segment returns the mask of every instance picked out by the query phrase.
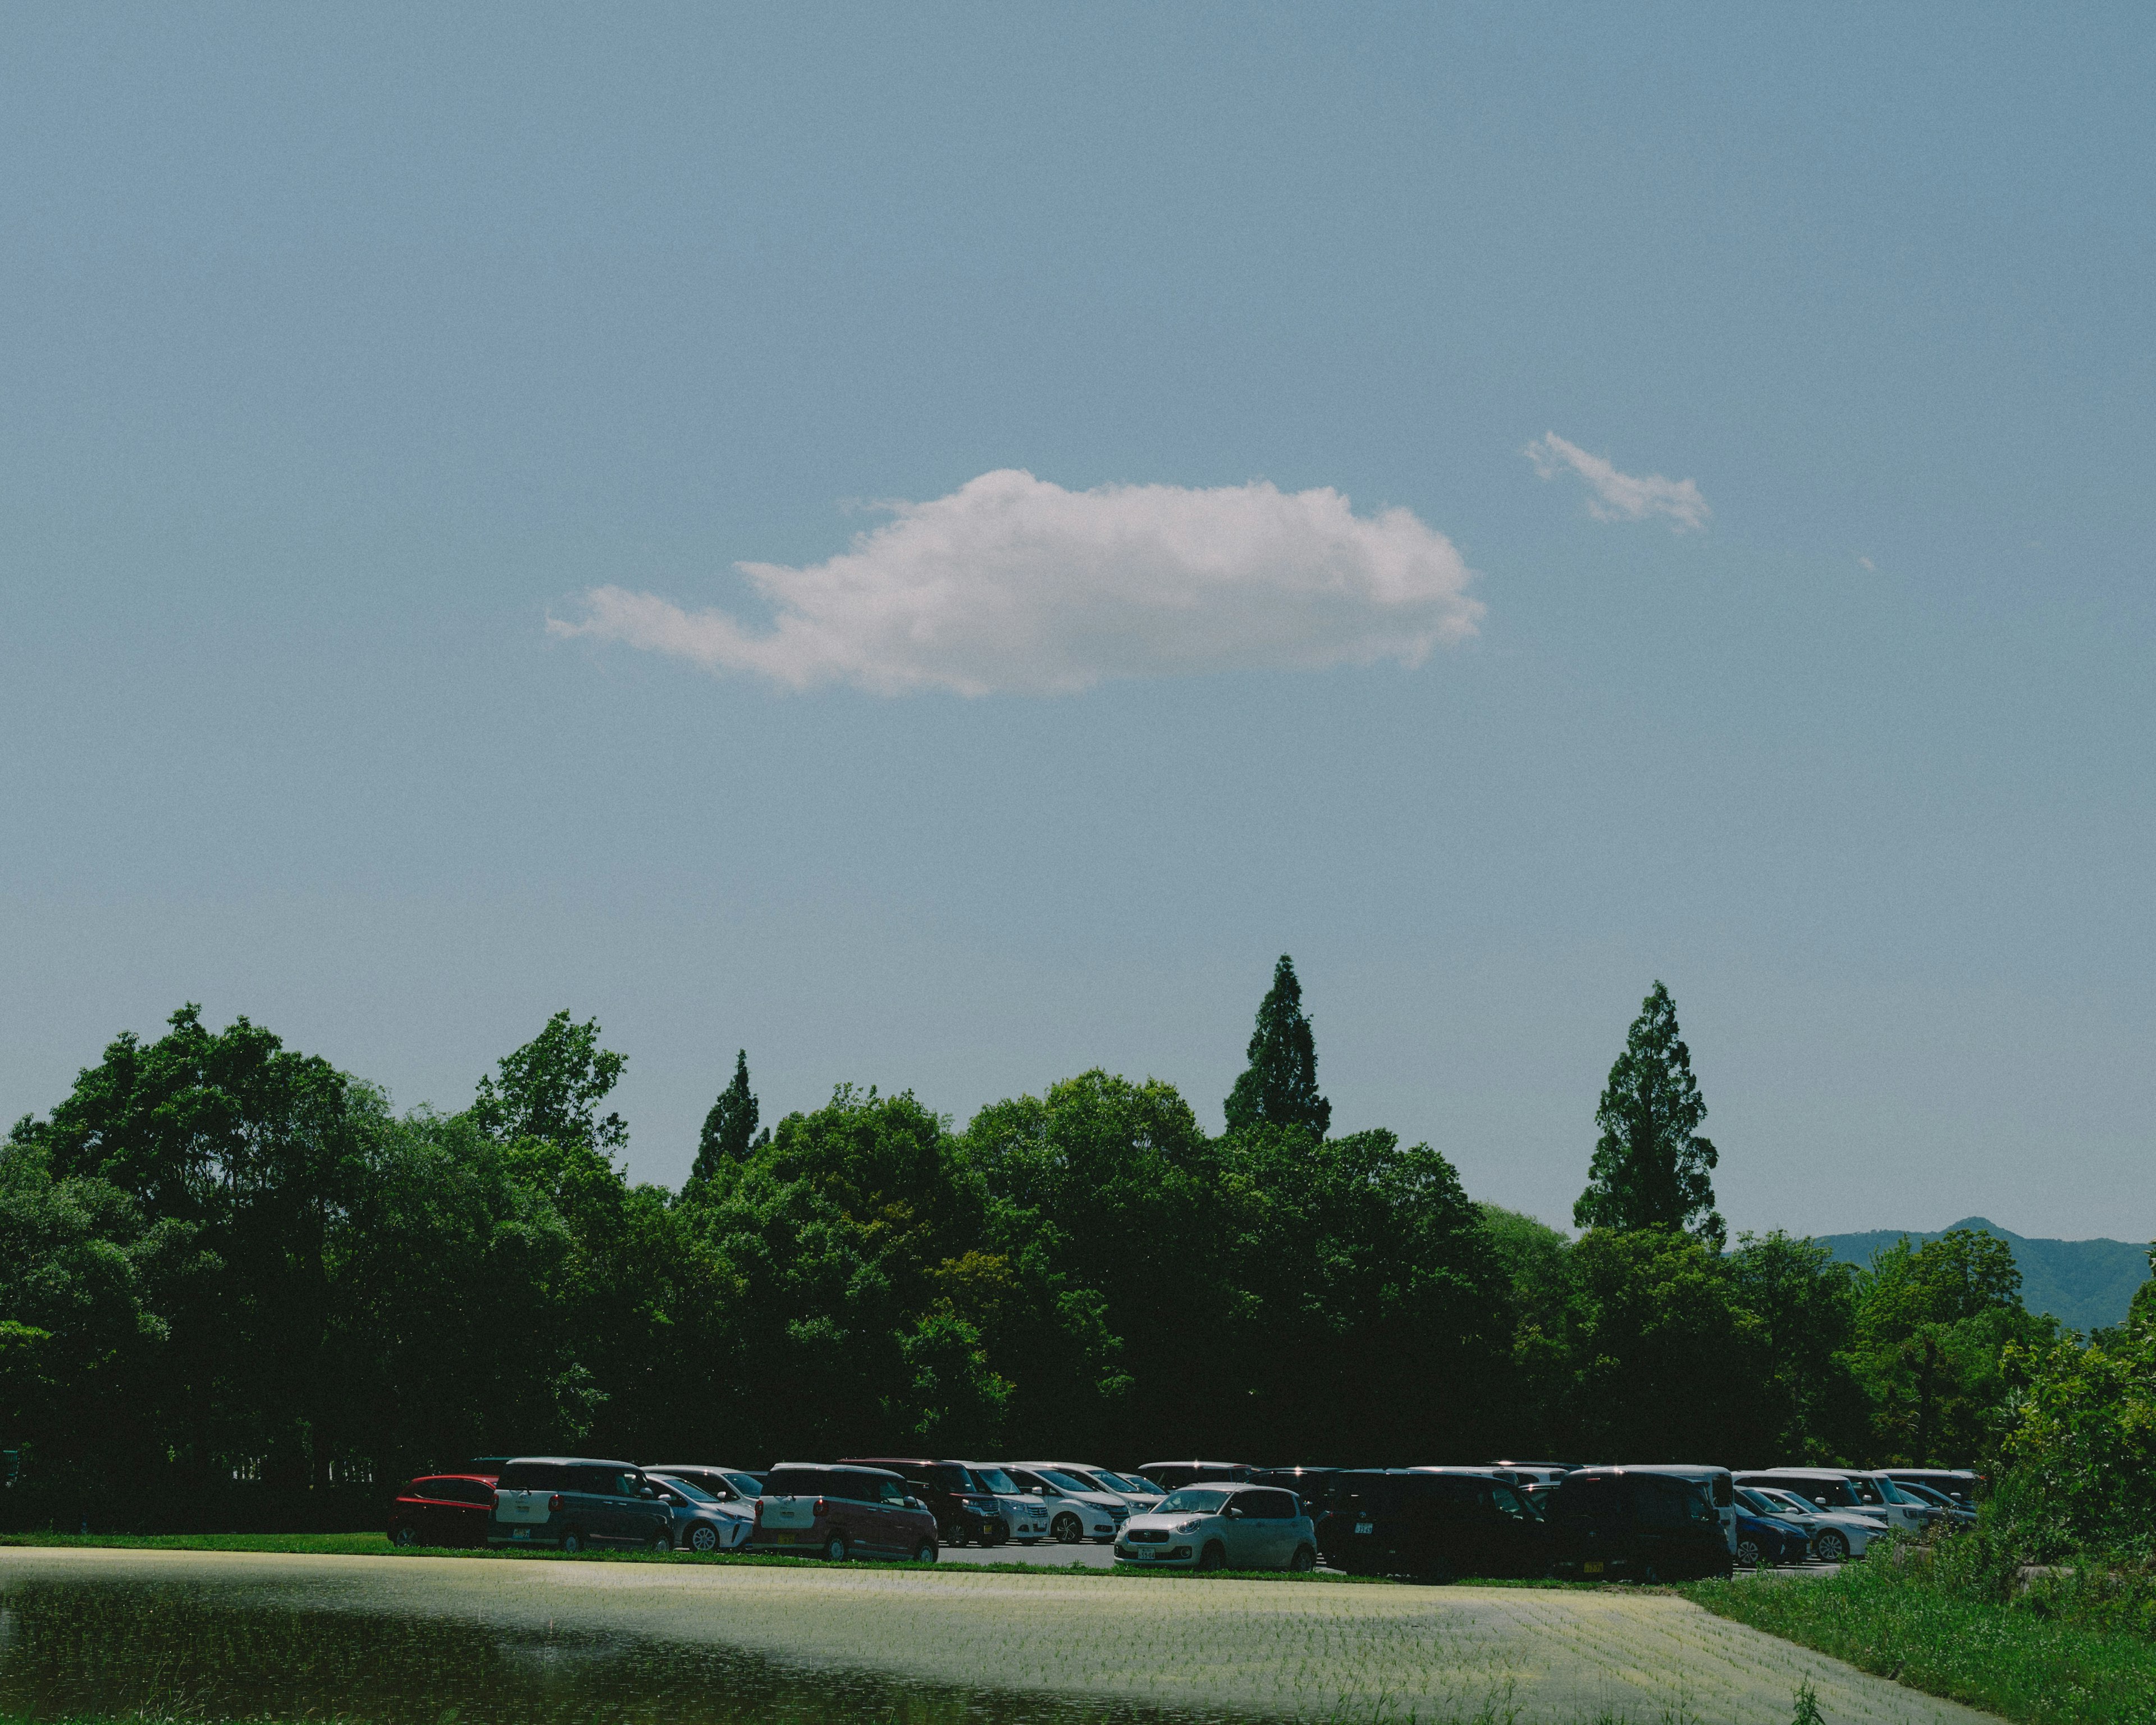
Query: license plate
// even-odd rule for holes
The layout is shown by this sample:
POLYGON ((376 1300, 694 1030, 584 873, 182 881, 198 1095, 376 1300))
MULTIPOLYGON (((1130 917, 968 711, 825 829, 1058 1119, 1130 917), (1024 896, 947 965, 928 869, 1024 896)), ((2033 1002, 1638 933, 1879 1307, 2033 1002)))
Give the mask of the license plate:
POLYGON ((512 1530, 512 1538, 517 1540, 527 1540, 530 1536, 530 1528, 519 1526, 512 1530))
POLYGON ((1363 1521, 1355 1524, 1355 1532, 1359 1535, 1366 1535, 1374 1533, 1374 1525, 1373 1522, 1363 1521))
POLYGON ((1598 1575, 1604 1573, 1604 1563, 1601 1560, 1589 1560, 1583 1564, 1583 1573, 1592 1575, 1598 1575))
POLYGON ((773 1532, 769 1536, 773 1542, 778 1543, 793 1543, 796 1536, 793 1532, 784 1531, 773 1532))

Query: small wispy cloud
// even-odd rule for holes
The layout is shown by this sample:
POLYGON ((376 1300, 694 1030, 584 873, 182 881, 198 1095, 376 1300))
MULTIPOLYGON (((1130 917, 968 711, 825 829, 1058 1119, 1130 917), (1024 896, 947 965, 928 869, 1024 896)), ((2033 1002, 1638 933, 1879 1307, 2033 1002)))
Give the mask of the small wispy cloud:
POLYGON ((1607 459, 1592 454, 1552 432, 1530 443, 1524 450, 1543 479, 1549 480, 1567 470, 1578 475, 1589 488, 1588 510, 1594 519, 1609 521, 1636 521, 1659 516, 1671 520, 1675 531, 1704 530, 1712 511, 1693 480, 1674 481, 1658 475, 1635 476, 1620 472, 1607 459))
POLYGON ((1858 564, 1868 572, 1876 572, 1876 566, 1872 558, 1860 554, 1856 558, 1858 564))
POLYGON ((884 695, 937 688, 963 695, 1075 693, 1104 680, 1246 669, 1310 670, 1389 660, 1417 665, 1439 644, 1472 636, 1484 606, 1466 591, 1474 577, 1453 543, 1403 507, 1361 517, 1330 487, 1285 494, 1267 482, 1209 489, 1123 484, 1074 492, 1019 470, 984 473, 942 499, 880 505, 895 518, 856 536, 850 551, 812 566, 737 565, 776 614, 769 630, 752 629, 723 609, 689 610, 660 596, 606 585, 583 593, 582 618, 547 621, 551 634, 611 640, 684 660, 715 673, 751 672, 794 690, 843 683, 884 695))

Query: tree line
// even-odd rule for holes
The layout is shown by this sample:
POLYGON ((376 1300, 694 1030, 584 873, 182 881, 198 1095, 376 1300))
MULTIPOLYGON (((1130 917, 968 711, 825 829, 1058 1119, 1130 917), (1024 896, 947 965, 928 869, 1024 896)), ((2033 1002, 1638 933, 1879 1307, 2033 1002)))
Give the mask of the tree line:
POLYGON ((220 1032, 186 1006, 154 1041, 121 1034, 47 1116, 19 1120, 0 1150, 0 1429, 27 1481, 84 1491, 146 1482, 380 1483, 489 1452, 677 1455, 738 1463, 867 1452, 1079 1453, 1131 1463, 1174 1453, 1349 1466, 1536 1457, 1968 1464, 1998 1455, 2028 1386, 2015 1362, 2083 1346, 2025 1310, 2005 1244, 1973 1234, 1892 1250, 1860 1270, 1780 1231, 1727 1241, 1711 1183, 1718 1158, 1668 991, 1649 993, 1603 1094, 1577 1238, 1470 1198, 1445 1155, 1380 1128, 1335 1136, 1293 964, 1281 957, 1216 1137, 1171 1085, 1092 1071, 983 1108, 960 1128, 906 1094, 840 1086, 826 1104, 762 1127, 745 1051, 704 1124, 692 1172, 680 1191, 626 1179, 624 1122, 606 1106, 624 1060, 563 1011, 481 1080, 465 1110, 396 1111, 381 1091, 241 1018, 220 1032))

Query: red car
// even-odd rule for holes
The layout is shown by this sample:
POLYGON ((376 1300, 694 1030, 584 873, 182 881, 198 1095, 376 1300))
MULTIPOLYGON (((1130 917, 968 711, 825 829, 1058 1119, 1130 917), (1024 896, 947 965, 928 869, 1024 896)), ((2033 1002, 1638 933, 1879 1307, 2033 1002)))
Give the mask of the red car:
POLYGON ((392 1543, 403 1548, 421 1547, 485 1546, 494 1508, 496 1475, 434 1475, 413 1479, 391 1506, 386 1532, 392 1543))

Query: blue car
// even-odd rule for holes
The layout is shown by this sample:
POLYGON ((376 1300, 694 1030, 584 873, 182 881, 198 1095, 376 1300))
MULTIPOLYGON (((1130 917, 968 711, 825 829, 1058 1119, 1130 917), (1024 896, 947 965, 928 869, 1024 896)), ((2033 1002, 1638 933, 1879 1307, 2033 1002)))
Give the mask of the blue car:
POLYGON ((1810 1544, 1803 1531, 1779 1518, 1755 1515, 1739 1505, 1736 1519, 1736 1563, 1740 1566, 1757 1568, 1773 1564, 1804 1562, 1810 1557, 1810 1544))

